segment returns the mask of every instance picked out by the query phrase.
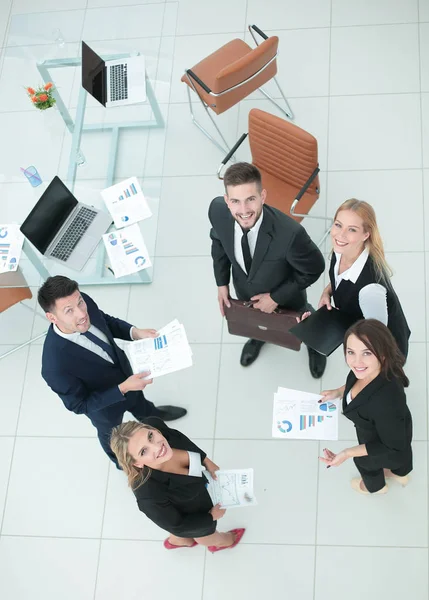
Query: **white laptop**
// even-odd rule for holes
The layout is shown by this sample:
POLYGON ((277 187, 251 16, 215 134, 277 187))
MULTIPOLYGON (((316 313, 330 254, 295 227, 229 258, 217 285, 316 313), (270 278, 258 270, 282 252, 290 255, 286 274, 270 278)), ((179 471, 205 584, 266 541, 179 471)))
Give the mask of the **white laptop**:
POLYGON ((59 178, 55 176, 20 228, 25 237, 38 249, 40 253, 77 271, 81 270, 100 241, 102 236, 109 228, 112 222, 110 215, 79 202, 59 178))
POLYGON ((82 86, 87 91, 99 102, 104 106, 108 107, 141 103, 146 101, 145 61, 143 55, 108 61, 105 61, 90 48, 86 43, 82 41, 82 86))

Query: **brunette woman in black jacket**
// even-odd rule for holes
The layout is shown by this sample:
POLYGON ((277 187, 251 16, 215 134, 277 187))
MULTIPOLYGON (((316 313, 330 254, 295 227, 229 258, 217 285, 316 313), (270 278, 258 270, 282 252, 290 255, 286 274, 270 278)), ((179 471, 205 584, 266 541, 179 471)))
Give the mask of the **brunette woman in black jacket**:
POLYGON ((386 493, 388 489, 384 478, 392 478, 405 486, 408 482, 408 475, 412 469, 412 418, 406 402, 405 388, 410 384, 403 370, 404 356, 399 350, 392 333, 380 321, 373 319, 359 320, 345 333, 344 350, 346 361, 351 370, 344 385, 337 389, 322 392, 324 401, 342 397, 343 414, 355 424, 359 445, 344 450, 336 454, 326 449, 321 460, 329 466, 338 466, 348 459, 352 457, 362 477, 351 480, 351 485, 358 493, 386 493))

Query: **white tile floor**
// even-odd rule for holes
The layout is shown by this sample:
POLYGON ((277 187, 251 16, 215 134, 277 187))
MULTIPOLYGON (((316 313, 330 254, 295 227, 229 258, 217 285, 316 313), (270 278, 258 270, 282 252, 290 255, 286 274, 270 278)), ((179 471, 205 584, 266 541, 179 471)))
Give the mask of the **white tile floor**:
MULTIPOLYGON (((108 463, 100 449, 90 422, 67 412, 40 377, 40 341, 1 361, 0 436, 0 597, 6 600, 109 600, 143 598, 198 600, 280 598, 315 600, 428 598, 428 435, 427 384, 429 328, 426 317, 426 298, 429 293, 429 84, 429 0, 218 0, 217 4, 194 0, 165 1, 147 0, 0 0, 0 222, 24 218, 38 193, 10 173, 20 161, 36 162, 46 179, 62 170, 67 149, 63 127, 36 114, 21 90, 33 78, 36 60, 58 54, 53 31, 59 27, 70 52, 83 37, 102 53, 141 50, 167 122, 167 130, 126 138, 130 152, 122 154, 118 176, 139 175, 156 211, 159 202, 158 238, 148 241, 155 254, 155 281, 149 286, 92 287, 87 290, 105 310, 143 326, 158 327, 177 316, 185 324, 194 352, 194 368, 160 380, 150 389, 154 402, 166 400, 188 407, 189 415, 178 426, 207 450, 222 467, 254 466, 259 507, 227 514, 220 525, 248 527, 243 543, 233 551, 208 556, 201 548, 168 553, 160 545, 165 534, 140 514, 121 474, 108 463), (245 372, 238 363, 242 343, 228 334, 218 314, 211 264, 206 213, 211 198, 223 191, 214 174, 222 157, 190 122, 180 73, 218 46, 238 36, 248 39, 245 25, 252 22, 280 38, 279 77, 300 125, 318 137, 323 192, 314 212, 331 215, 341 201, 354 195, 375 205, 397 289, 413 332, 407 370, 411 380, 408 396, 415 424, 415 473, 407 490, 394 485, 386 497, 363 498, 351 491, 348 481, 355 471, 352 463, 327 471, 318 464, 318 442, 283 442, 270 439, 272 393, 280 384, 313 391, 342 384, 346 371, 340 352, 333 354, 321 383, 309 377, 306 355, 266 346, 257 362, 245 372)), ((44 330, 44 320, 20 306, 0 316, 0 354, 44 330)), ((246 129, 248 111, 254 106, 276 112, 266 100, 256 94, 217 120, 231 143, 246 129)), ((102 156, 98 165, 88 165, 77 174, 87 187, 101 187, 105 163, 102 156)), ((353 443, 353 427, 343 418, 335 450, 353 443)), ((72 80, 58 73, 63 95, 72 99, 79 81, 78 73, 72 80)), ((310 289, 310 299, 316 303, 324 278, 310 289)), ((87 105, 97 119, 100 109, 90 100, 87 105)), ((316 224, 307 227, 316 238, 320 233, 316 224)), ((102 148, 104 141, 95 137, 89 143, 102 148)), ((239 157, 246 160, 249 151, 243 146, 239 157)), ((35 293, 39 280, 30 281, 35 293)))

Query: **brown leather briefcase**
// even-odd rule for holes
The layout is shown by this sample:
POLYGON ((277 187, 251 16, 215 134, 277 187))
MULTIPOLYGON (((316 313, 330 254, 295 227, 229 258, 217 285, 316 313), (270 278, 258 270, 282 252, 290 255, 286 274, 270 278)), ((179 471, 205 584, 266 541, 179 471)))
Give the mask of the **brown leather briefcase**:
POLYGON ((296 317, 300 317, 300 313, 290 310, 278 309, 274 312, 269 314, 253 308, 252 303, 243 301, 230 299, 231 308, 225 307, 225 313, 228 324, 228 330, 230 334, 258 340, 274 344, 297 351, 300 350, 301 342, 296 336, 289 332, 290 328, 297 324, 296 317))

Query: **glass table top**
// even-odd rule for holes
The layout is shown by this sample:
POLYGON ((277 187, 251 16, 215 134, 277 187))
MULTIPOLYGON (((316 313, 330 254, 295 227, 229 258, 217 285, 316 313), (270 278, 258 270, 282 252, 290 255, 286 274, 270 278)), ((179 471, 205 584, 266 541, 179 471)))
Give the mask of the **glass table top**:
MULTIPOLYGON (((94 42, 90 46, 105 59, 118 55, 145 55, 148 99, 145 103, 111 108, 105 108, 81 88, 80 42, 14 47, 6 48, 3 53, 0 83, 0 127, 9 143, 0 149, 0 224, 22 223, 55 175, 59 176, 80 202, 107 212, 100 193, 102 189, 132 176, 137 177, 153 216, 139 223, 152 263, 155 250, 165 133, 164 119, 156 96, 165 97, 164 83, 157 79, 159 47, 155 39, 94 42), (32 105, 25 88, 43 85, 47 79, 55 85, 56 106, 41 112, 32 105), (33 188, 21 169, 36 168, 43 183, 33 188), (76 161, 75 170, 70 166, 76 161)), ((0 274, 0 287, 40 286, 46 275, 62 274, 74 279, 80 284, 98 284, 149 283, 152 279, 153 266, 130 276, 114 278, 102 241, 81 271, 70 270, 66 265, 42 256, 29 242, 25 242, 18 269, 25 279, 9 277, 10 273, 0 274)))

